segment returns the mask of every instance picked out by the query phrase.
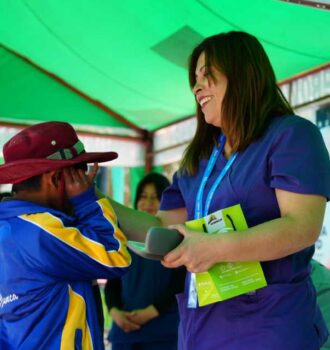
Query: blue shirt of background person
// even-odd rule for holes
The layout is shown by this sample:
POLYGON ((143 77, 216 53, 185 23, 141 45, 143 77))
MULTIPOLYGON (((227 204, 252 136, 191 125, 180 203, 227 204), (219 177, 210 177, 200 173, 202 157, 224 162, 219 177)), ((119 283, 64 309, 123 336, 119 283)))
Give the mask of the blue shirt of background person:
MULTIPOLYGON (((162 350, 177 350, 177 338, 179 318, 175 294, 182 291, 185 272, 182 268, 178 269, 165 269, 159 261, 143 259, 131 251, 132 262, 128 271, 122 278, 109 280, 106 285, 105 290, 106 303, 113 322, 109 337, 113 350, 162 350)), ((139 210, 155 216, 158 212, 162 193, 170 184, 167 178, 160 174, 152 173, 145 176, 138 184, 135 199, 134 207, 139 210)))
POLYGON ((269 286, 248 295, 244 295, 202 307, 188 308, 190 273, 187 274, 186 291, 179 296, 180 325, 179 330, 179 350, 278 350, 319 349, 329 336, 316 301, 315 289, 310 278, 310 262, 322 225, 326 202, 330 196, 330 165, 329 156, 318 128, 310 122, 293 114, 292 109, 276 84, 275 74, 263 47, 255 37, 247 33, 233 31, 208 37, 192 51, 189 69, 190 84, 196 99, 197 115, 197 127, 195 135, 185 152, 179 170, 174 176, 172 185, 164 192, 157 218, 137 213, 114 203, 115 210, 126 233, 137 238, 139 232, 146 232, 149 226, 164 225, 174 225, 184 236, 182 243, 162 259, 164 266, 173 268, 183 265, 192 273, 204 272, 218 262, 260 261, 269 286), (183 223, 195 218, 196 203, 205 206, 206 199, 219 175, 235 153, 237 157, 212 195, 208 213, 237 204, 241 205, 249 228, 241 232, 206 235, 186 229, 183 223), (221 135, 225 136, 226 142, 209 175, 200 202, 195 202, 213 149, 218 146, 221 135))

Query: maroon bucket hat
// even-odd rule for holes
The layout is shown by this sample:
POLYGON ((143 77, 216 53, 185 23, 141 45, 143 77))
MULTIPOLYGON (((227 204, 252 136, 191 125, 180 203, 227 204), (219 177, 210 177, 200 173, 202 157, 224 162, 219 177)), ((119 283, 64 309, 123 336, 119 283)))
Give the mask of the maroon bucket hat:
POLYGON ((69 123, 52 121, 38 124, 26 128, 21 131, 10 139, 3 147, 3 155, 5 164, 0 165, 0 184, 13 183, 18 183, 34 176, 49 172, 55 170, 81 163, 89 163, 110 161, 118 157, 117 152, 86 152, 73 127, 69 123))

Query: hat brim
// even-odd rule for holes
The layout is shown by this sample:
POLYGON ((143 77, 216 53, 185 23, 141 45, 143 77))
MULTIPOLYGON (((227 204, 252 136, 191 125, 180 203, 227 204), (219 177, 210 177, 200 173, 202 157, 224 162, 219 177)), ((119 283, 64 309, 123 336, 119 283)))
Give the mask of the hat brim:
POLYGON ((82 163, 100 163, 110 161, 116 159, 119 155, 115 152, 87 152, 81 154, 73 159, 63 160, 37 159, 27 159, 14 161, 0 165, 0 184, 13 184, 18 183, 27 179, 41 174, 82 163))
POLYGON ((127 247, 136 254, 144 258, 152 260, 162 260, 164 256, 165 255, 159 255, 151 253, 146 249, 145 243, 140 242, 136 241, 128 241, 127 243, 127 247))
POLYGON ((151 227, 148 231, 146 236, 145 243, 140 242, 136 241, 128 241, 127 245, 133 252, 142 257, 147 259, 156 260, 163 260, 164 256, 177 247, 182 241, 184 237, 180 232, 174 229, 170 229, 165 227, 151 227))

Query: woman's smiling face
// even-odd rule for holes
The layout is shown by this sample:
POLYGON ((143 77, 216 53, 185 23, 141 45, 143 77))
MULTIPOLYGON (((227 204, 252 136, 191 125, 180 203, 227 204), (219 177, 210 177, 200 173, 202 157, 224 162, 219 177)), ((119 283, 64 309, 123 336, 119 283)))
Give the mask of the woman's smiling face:
POLYGON ((212 72, 209 72, 205 60, 205 53, 203 52, 198 58, 195 71, 196 79, 195 85, 193 88, 193 93, 195 94, 196 100, 199 104, 203 113, 207 123, 217 127, 221 127, 222 109, 222 104, 224 96, 226 92, 228 82, 227 78, 222 72, 211 66, 212 72))

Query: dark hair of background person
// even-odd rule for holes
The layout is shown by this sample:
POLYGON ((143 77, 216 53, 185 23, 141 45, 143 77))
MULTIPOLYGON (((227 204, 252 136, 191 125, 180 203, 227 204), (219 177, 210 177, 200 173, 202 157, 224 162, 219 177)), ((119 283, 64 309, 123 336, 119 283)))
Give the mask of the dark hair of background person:
MULTIPOLYGON (((230 141, 233 152, 242 151, 262 134, 272 117, 277 116, 294 114, 290 105, 277 85, 274 71, 264 49, 256 37, 244 32, 233 31, 226 33, 219 34, 207 38, 193 50, 190 58, 189 69, 189 82, 192 89, 196 82, 195 70, 199 56, 205 52, 206 72, 213 81, 212 66, 224 74, 228 80, 227 89, 222 104, 222 128, 226 136, 230 141)), ((190 176, 197 172, 199 159, 209 158, 213 147, 218 140, 220 129, 205 122, 201 107, 197 103, 197 129, 193 139, 187 148, 180 166, 180 171, 186 171, 190 176)))
POLYGON ((134 204, 134 208, 137 209, 137 204, 140 198, 145 186, 149 184, 154 184, 157 195, 158 200, 160 201, 161 199, 162 193, 170 184, 169 180, 164 176, 162 174, 156 173, 151 173, 147 175, 138 183, 134 204))

